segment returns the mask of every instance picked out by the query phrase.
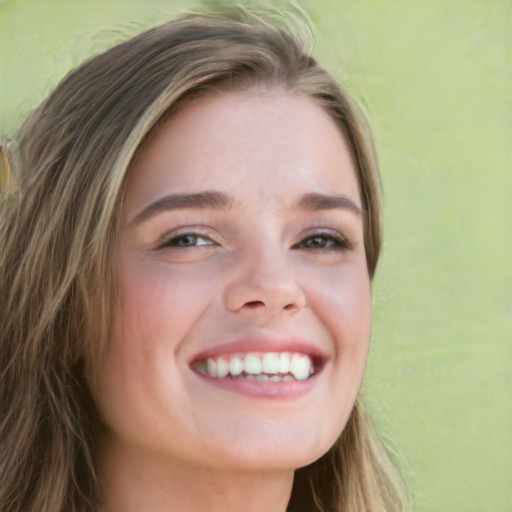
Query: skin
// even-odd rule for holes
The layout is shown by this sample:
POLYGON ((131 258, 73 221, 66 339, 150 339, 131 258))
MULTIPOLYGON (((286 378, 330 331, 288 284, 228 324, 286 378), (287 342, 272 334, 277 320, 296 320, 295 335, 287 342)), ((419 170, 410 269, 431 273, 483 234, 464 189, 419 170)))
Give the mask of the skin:
POLYGON ((371 291, 365 256, 360 196, 353 164, 342 136, 329 115, 310 98, 277 89, 264 92, 219 93, 195 100, 159 130, 139 155, 128 184, 122 217, 118 259, 120 303, 114 336, 97 373, 93 392, 105 425, 98 454, 103 511, 125 510, 179 511, 286 510, 295 469, 315 461, 332 446, 342 430, 356 398, 365 367, 371 328, 371 291), (297 396, 254 396, 218 386, 194 372, 189 363, 200 352, 236 340, 255 339, 270 343, 300 338, 323 355, 323 367, 297 396), (171 194, 194 194, 212 190, 229 196, 228 205, 196 204, 185 208, 149 206, 171 194), (343 204, 304 205, 297 207, 303 195, 313 193, 347 198, 343 204))

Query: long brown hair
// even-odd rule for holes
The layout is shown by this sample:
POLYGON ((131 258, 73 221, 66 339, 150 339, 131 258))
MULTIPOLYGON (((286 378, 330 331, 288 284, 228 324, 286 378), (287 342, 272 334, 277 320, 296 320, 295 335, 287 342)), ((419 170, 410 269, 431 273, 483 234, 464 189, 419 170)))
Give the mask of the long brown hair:
MULTIPOLYGON (((373 277, 381 246, 381 215, 379 177, 371 137, 361 114, 341 86, 309 54, 310 43, 269 22, 238 8, 185 17, 152 29, 97 55, 70 73, 26 122, 16 145, 11 145, 18 188, 0 203, 1 377, 1 407, 0 502, 5 512, 34 511, 93 511, 98 490, 94 464, 96 411, 88 390, 87 378, 108 338, 111 320, 115 314, 116 288, 113 269, 123 194, 134 157, 150 134, 192 97, 220 89, 280 88, 312 97, 334 118, 352 153, 365 213, 365 244, 369 276, 373 277)), ((397 473, 377 438, 359 400, 337 442, 320 460, 296 472, 289 511, 328 512, 406 511, 407 497, 397 473)))

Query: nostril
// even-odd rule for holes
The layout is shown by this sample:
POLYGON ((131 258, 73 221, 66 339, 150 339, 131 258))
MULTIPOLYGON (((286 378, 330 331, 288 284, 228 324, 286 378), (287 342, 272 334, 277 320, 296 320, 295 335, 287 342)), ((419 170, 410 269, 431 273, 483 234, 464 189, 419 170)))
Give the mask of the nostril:
POLYGON ((250 301, 245 304, 245 306, 251 309, 258 308, 256 307, 264 306, 264 303, 261 301, 250 301))
MULTIPOLYGON (((244 307, 251 309, 255 309, 266 305, 264 301, 259 301, 255 300, 257 301, 250 301, 246 303, 245 303, 244 307)), ((288 311, 293 309, 296 307, 295 304, 291 303, 290 304, 286 304, 283 308, 283 309, 288 311)))

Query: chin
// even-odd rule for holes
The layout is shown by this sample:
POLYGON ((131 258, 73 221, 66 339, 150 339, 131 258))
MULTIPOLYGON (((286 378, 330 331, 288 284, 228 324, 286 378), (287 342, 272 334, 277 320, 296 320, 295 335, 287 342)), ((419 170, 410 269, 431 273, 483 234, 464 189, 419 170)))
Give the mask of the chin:
POLYGON ((283 471, 295 470, 313 463, 325 454, 333 445, 339 437, 340 431, 333 432, 326 436, 318 436, 322 431, 321 426, 314 430, 302 428, 284 428, 270 422, 251 432, 235 429, 226 441, 218 443, 216 447, 210 446, 210 454, 208 458, 211 465, 218 469, 230 470, 238 472, 283 471))

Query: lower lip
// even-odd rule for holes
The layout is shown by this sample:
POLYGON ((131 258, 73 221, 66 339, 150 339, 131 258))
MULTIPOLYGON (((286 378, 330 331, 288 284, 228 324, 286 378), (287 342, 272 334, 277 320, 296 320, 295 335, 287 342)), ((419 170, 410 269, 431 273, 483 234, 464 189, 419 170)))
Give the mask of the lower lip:
POLYGON ((305 380, 274 382, 270 381, 260 382, 252 380, 249 378, 223 378, 209 377, 194 371, 194 374, 207 383, 231 392, 258 398, 262 398, 280 400, 293 400, 304 396, 311 390, 315 383, 317 374, 305 380))

